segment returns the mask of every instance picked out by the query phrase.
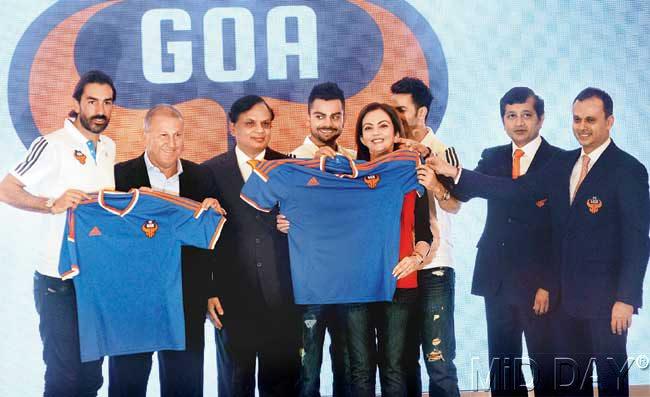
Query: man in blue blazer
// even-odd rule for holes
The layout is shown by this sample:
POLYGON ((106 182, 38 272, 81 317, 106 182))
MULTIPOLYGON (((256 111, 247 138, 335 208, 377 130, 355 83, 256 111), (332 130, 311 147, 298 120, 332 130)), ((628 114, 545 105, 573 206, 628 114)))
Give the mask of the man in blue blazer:
POLYGON ((636 159, 616 146, 609 136, 614 120, 612 99, 606 92, 595 88, 585 88, 575 99, 573 105, 573 132, 582 149, 558 154, 549 162, 541 173, 533 174, 515 180, 489 176, 464 169, 460 170, 435 157, 430 161, 436 172, 455 178, 454 192, 465 197, 479 197, 510 200, 524 198, 547 199, 551 218, 551 242, 553 262, 559 266, 561 298, 557 321, 561 338, 557 339, 557 352, 570 360, 556 357, 555 370, 557 377, 554 386, 560 391, 576 395, 592 395, 591 373, 594 363, 597 369, 599 396, 629 396, 626 347, 627 331, 632 322, 632 316, 642 305, 642 288, 649 257, 650 202, 647 169, 636 159), (572 383, 571 375, 577 375, 572 383))
MULTIPOLYGON (((535 380, 535 389, 538 396, 543 388, 549 386, 553 381, 552 362, 545 353, 550 345, 547 312, 557 304, 558 287, 554 273, 550 265, 550 241, 548 237, 550 226, 549 211, 546 201, 527 198, 522 200, 489 199, 487 203, 487 218, 483 233, 479 241, 471 293, 484 297, 486 314, 490 371, 490 385, 492 396, 527 396, 528 394, 521 368, 522 360, 522 332, 525 336, 535 380)), ((551 145, 539 135, 544 119, 544 101, 528 87, 513 87, 500 99, 500 112, 505 131, 512 142, 508 144, 485 149, 475 171, 483 174, 516 179, 528 173, 539 172, 560 149, 551 145)), ((462 200, 469 199, 462 192, 455 193, 462 200)))

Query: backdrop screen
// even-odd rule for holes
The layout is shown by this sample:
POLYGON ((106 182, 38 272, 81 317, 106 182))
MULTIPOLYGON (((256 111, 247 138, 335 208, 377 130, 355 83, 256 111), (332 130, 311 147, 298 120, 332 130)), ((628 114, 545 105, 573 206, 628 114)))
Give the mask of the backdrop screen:
MULTIPOLYGON (((483 148, 508 143, 499 115, 499 98, 513 86, 530 86, 545 100, 546 111, 542 135, 555 145, 568 149, 578 147, 571 131, 571 103, 576 94, 588 85, 602 88, 613 96, 616 121, 611 134, 616 144, 650 166, 650 139, 646 130, 650 122, 650 5, 645 1, 599 1, 490 2, 411 0, 309 0, 140 1, 8 0, 0 2, 0 142, 0 167, 5 173, 21 159, 34 138, 60 128, 74 104, 70 93, 82 72, 101 68, 114 78, 118 95, 107 135, 116 140, 119 161, 135 157, 143 151, 142 120, 148 108, 159 103, 173 103, 185 115, 185 158, 200 162, 226 151, 233 143, 227 129, 227 113, 234 100, 246 94, 259 94, 276 110, 271 147, 286 153, 301 144, 307 134, 307 98, 313 85, 327 81, 336 81, 346 94, 346 125, 340 143, 353 148, 353 129, 358 111, 368 102, 389 100, 391 83, 405 76, 416 76, 429 84, 435 97, 427 122, 445 143, 456 148, 463 165, 474 168, 483 148)), ((0 300, 0 313, 5 323, 0 332, 0 395, 38 395, 42 389, 43 370, 38 323, 31 291, 35 259, 32 247, 38 243, 36 215, 1 205, 0 244, 4 298, 0 300)), ((454 264, 456 269, 456 310, 457 364, 461 390, 486 389, 488 369, 485 316, 482 298, 469 294, 477 243, 485 220, 485 201, 473 200, 453 217, 454 264)), ((650 316, 642 309, 628 336, 631 384, 649 384, 650 316)), ((216 366, 213 336, 207 338, 205 370, 206 396, 216 396, 216 366)), ((331 395, 331 368, 326 354, 322 374, 322 392, 331 395)), ((148 388, 151 396, 159 395, 155 368, 148 388)), ((646 277, 644 298, 647 303, 650 283, 646 277)))

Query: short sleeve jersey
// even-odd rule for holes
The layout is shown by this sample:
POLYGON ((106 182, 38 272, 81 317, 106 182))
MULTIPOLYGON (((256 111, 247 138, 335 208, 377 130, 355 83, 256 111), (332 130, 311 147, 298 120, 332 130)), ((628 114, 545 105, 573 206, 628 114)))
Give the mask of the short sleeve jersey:
POLYGON ((102 191, 91 200, 83 202, 74 210, 68 210, 64 239, 61 249, 59 270, 64 280, 73 277, 76 293, 81 354, 82 361, 92 361, 107 356, 163 350, 185 350, 185 335, 182 294, 181 265, 181 244, 213 249, 226 219, 213 210, 204 211, 199 203, 167 194, 132 190, 128 193, 102 191))
MULTIPOLYGON (((93 157, 87 142, 89 141, 76 129, 71 120, 65 120, 63 128, 37 138, 31 145, 26 156, 10 173, 24 185, 27 191, 41 197, 57 198, 69 189, 77 189, 88 193, 97 192, 102 189, 114 189, 114 181, 115 143, 108 137, 101 134, 93 157)), ((37 271, 45 276, 58 277, 59 251, 66 217, 63 213, 54 215, 46 214, 41 216, 42 224, 31 237, 38 242, 35 246, 37 254, 37 271)))
POLYGON ((420 164, 420 157, 412 151, 398 150, 372 162, 356 163, 340 155, 333 159, 310 160, 278 160, 264 162, 258 165, 241 192, 242 199, 259 210, 268 211, 278 204, 282 213, 291 221, 289 241, 292 281, 296 304, 318 304, 387 301, 392 300, 397 282, 390 272, 398 262, 400 231, 400 214, 405 193, 415 190, 422 192, 423 188, 417 181, 416 166, 420 164))

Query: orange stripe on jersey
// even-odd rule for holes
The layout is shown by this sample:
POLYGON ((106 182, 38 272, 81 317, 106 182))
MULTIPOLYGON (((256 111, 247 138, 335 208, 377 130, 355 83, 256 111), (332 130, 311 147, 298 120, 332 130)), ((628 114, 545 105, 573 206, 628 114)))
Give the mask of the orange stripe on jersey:
POLYGON ((66 272, 61 275, 61 279, 64 280, 70 279, 78 275, 79 273, 79 268, 76 264, 72 264, 70 267, 70 270, 66 272))
POLYGON ((253 207, 258 210, 267 213, 271 211, 271 209, 262 208, 261 206, 254 201, 248 197, 241 193, 240 194, 240 198, 253 207))
POLYGON ((268 182, 268 175, 267 175, 261 171, 257 169, 253 169, 253 172, 259 176, 264 182, 268 182))
POLYGON ((70 209, 69 209, 67 213, 68 231, 68 233, 67 240, 74 243, 76 234, 75 233, 74 210, 70 209))
POLYGON ((261 171, 265 174, 267 174, 272 170, 283 164, 292 163, 294 164, 311 168, 317 168, 320 160, 316 159, 307 160, 301 159, 283 159, 279 160, 266 161, 256 168, 261 171))
POLYGON ((143 191, 140 193, 147 195, 156 197, 188 209, 194 212, 198 211, 201 207, 201 204, 195 201, 185 198, 160 192, 151 191, 151 192, 147 191, 143 191))
POLYGON ((220 221, 215 230, 215 232, 212 237, 210 241, 209 249, 214 249, 218 240, 220 237, 221 232, 226 221, 226 217, 222 217, 220 221))

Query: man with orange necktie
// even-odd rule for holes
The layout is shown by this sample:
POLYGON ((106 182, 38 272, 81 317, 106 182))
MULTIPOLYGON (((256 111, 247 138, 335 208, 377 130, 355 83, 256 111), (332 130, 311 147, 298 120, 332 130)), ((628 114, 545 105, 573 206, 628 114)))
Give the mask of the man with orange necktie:
MULTIPOLYGON (((479 242, 471 293, 484 297, 486 311, 491 391, 493 396, 514 395, 527 397, 527 390, 522 372, 522 334, 525 335, 532 368, 536 376, 535 389, 539 390, 552 383, 552 363, 542 353, 550 346, 547 310, 553 310, 557 302, 557 287, 553 282, 555 273, 549 269, 548 255, 550 243, 547 235, 550 226, 547 206, 538 204, 535 199, 515 200, 489 199, 487 205, 487 218, 483 234, 479 242)), ((528 87, 513 87, 500 99, 500 109, 503 126, 512 143, 485 149, 475 171, 488 175, 517 178, 527 173, 539 172, 560 149, 549 144, 539 135, 544 119, 544 101, 528 87)))
POLYGON ((647 170, 639 161, 616 146, 609 135, 614 122, 612 99, 605 91, 589 87, 580 92, 573 102, 573 132, 582 149, 560 153, 550 160, 542 172, 518 178, 515 183, 511 179, 492 177, 465 169, 460 170, 437 158, 430 159, 435 172, 455 178, 454 193, 466 197, 482 197, 490 199, 547 198, 551 219, 552 263, 559 266, 561 300, 556 321, 561 338, 557 338, 557 351, 566 356, 555 361, 557 391, 571 395, 593 395, 591 374, 595 363, 600 396, 629 396, 626 346, 627 332, 632 322, 632 316, 642 305, 642 287, 650 252, 650 201, 647 170))

